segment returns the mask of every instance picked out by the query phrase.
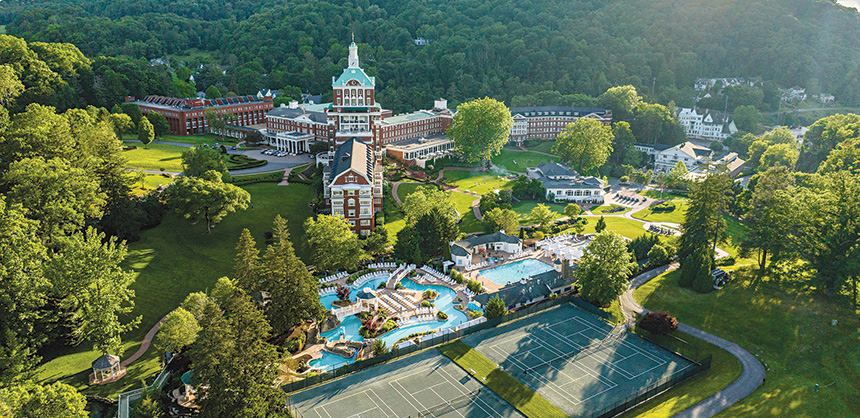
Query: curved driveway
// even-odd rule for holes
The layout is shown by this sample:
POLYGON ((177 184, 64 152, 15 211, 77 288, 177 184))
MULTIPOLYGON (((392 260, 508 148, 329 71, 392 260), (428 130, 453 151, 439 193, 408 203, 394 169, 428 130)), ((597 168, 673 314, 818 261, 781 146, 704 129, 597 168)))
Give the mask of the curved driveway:
MULTIPOLYGON (((677 328, 683 332, 708 342, 728 351, 740 361, 743 367, 743 371, 738 379, 725 388, 695 405, 675 415, 676 418, 697 418, 712 417, 755 391, 763 382, 765 378, 765 370, 759 361, 753 355, 736 344, 680 322, 677 328)), ((635 300, 632 292, 638 287, 661 274, 679 268, 678 262, 674 262, 669 265, 646 272, 633 278, 627 291, 619 297, 622 310, 628 323, 632 323, 632 312, 643 314, 648 311, 635 300)))

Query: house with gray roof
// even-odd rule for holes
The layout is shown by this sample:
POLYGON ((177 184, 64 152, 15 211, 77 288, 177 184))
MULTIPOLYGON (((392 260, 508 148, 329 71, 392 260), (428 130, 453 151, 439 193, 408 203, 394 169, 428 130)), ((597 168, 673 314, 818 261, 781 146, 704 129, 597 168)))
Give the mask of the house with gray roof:
POLYGON ((498 296, 503 300, 508 309, 514 309, 544 300, 548 298, 553 294, 557 294, 567 292, 573 290, 573 283, 576 279, 564 279, 561 273, 555 270, 552 270, 536 275, 530 278, 507 284, 496 292, 479 294, 474 297, 473 301, 483 308, 491 298, 498 296))
POLYGON ((604 189, 605 185, 602 180, 592 176, 582 176, 574 170, 561 163, 543 163, 537 166, 527 169, 528 177, 542 181, 546 194, 546 199, 550 201, 558 201, 600 204, 604 202, 604 189))
POLYGON ((509 253, 514 253, 522 251, 522 240, 517 237, 506 234, 502 232, 495 232, 495 233, 472 236, 450 244, 450 249, 452 260, 457 267, 464 267, 472 264, 472 256, 486 250, 490 250, 501 251, 509 253))

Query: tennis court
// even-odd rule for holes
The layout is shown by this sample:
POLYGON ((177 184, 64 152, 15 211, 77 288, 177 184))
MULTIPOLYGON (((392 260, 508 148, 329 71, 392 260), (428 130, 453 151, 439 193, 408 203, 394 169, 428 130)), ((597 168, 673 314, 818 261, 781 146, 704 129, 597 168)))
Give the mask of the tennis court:
POLYGON ((523 417, 519 412, 476 380, 445 356, 432 349, 395 361, 370 368, 330 383, 293 394, 290 399, 292 410, 298 411, 297 418, 348 418, 465 417, 523 417))
POLYGON ((620 328, 615 328, 599 318, 571 304, 564 304, 529 317, 465 337, 463 341, 494 362, 566 413, 572 416, 592 416, 628 398, 643 388, 692 367, 692 362, 663 349, 620 328))

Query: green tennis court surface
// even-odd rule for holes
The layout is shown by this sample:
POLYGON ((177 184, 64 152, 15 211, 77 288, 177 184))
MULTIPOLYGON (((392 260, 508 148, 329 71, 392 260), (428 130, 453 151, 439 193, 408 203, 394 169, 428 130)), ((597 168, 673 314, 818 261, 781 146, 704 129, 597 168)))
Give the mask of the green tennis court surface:
POLYGON ((619 328, 615 328, 599 318, 571 304, 564 304, 535 315, 465 337, 463 341, 494 362, 566 413, 572 416, 593 416, 626 399, 648 385, 661 381, 692 367, 693 363, 619 328))
POLYGON ((434 348, 399 360, 367 369, 347 377, 291 395, 290 403, 298 418, 354 418, 481 417, 524 417, 509 404, 470 376, 458 366, 434 348))

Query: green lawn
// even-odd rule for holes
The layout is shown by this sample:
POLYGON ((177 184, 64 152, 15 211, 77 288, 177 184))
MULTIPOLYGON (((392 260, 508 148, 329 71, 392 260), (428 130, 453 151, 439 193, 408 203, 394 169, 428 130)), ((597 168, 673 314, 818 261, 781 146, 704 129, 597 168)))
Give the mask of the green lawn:
POLYGON ((600 206, 591 209, 592 214, 605 214, 609 210, 616 207, 624 207, 625 210, 612 213, 610 214, 623 214, 630 210, 629 208, 615 204, 600 206))
POLYGON ((457 186, 458 190, 482 195, 494 190, 509 189, 513 186, 514 180, 509 180, 498 175, 488 174, 485 172, 459 171, 445 171, 443 178, 444 183, 457 186))
POLYGON ((832 417, 855 416, 860 407, 857 384, 860 379, 860 355, 856 349, 860 344, 860 322, 844 296, 827 296, 810 292, 789 276, 768 279, 753 289, 748 281, 738 280, 717 291, 703 295, 677 286, 678 272, 672 272, 654 279, 635 291, 636 300, 651 310, 668 310, 681 321, 736 343, 759 358, 767 367, 767 382, 753 393, 725 411, 721 416, 766 417, 832 417), (816 382, 822 387, 817 394, 813 390, 816 382), (830 326, 831 320, 838 320, 838 326, 830 326))
POLYGON ((181 163, 181 153, 188 148, 176 145, 153 144, 149 144, 146 149, 138 144, 136 149, 123 151, 123 155, 127 160, 126 167, 130 168, 156 171, 179 172, 183 171, 181 163))
POLYGON ((141 184, 139 180, 136 180, 133 184, 132 194, 139 196, 151 191, 162 185, 166 186, 174 181, 172 177, 167 177, 161 174, 152 174, 144 173, 145 178, 144 181, 143 188, 141 188, 141 184))
POLYGON ((657 338, 661 345, 676 351, 698 352, 701 354, 710 353, 712 357, 711 367, 688 381, 638 406, 622 415, 625 418, 644 417, 651 418, 668 418, 700 402, 728 385, 739 377, 742 371, 742 366, 739 360, 727 351, 704 341, 686 334, 676 332, 673 336, 657 338), (683 350, 679 350, 679 346, 685 346, 683 350))
POLYGON ((525 144, 526 149, 534 151, 542 152, 547 153, 552 153, 552 147, 556 144, 555 140, 543 140, 541 141, 526 141, 525 144))
POLYGON ((514 172, 525 174, 528 167, 534 167, 542 163, 547 163, 552 161, 553 157, 542 154, 515 149, 503 148, 500 154, 492 158, 493 164, 497 166, 508 170, 514 172))
MULTIPOLYGON (((135 272, 136 280, 132 287, 136 294, 134 316, 143 315, 141 326, 124 336, 127 357, 136 351, 144 335, 160 318, 179 305, 188 293, 209 289, 219 277, 231 275, 236 244, 242 228, 249 228, 261 249, 264 245, 264 233, 270 229, 275 215, 280 214, 287 219, 296 252, 307 262, 309 253, 302 224, 312 214, 307 204, 314 196, 310 186, 299 184, 284 186, 269 183, 244 186, 251 194, 254 207, 242 212, 230 214, 207 235, 204 222, 194 224, 172 213, 166 217, 161 225, 142 234, 141 240, 130 244, 125 266, 135 272)), ((45 362, 39 369, 39 380, 46 381, 61 380, 83 390, 87 394, 114 397, 120 392, 138 386, 141 378, 152 378, 159 368, 157 351, 150 348, 144 358, 132 364, 127 376, 115 383, 102 386, 88 387, 86 379, 92 361, 98 357, 88 342, 78 347, 49 350, 43 354, 45 362)))
POLYGON ((635 218, 650 222, 661 222, 682 223, 687 209, 688 201, 684 200, 676 200, 671 202, 675 204, 675 209, 671 211, 660 211, 654 212, 651 207, 645 209, 637 212, 632 215, 635 218))
MULTIPOLYGON (((617 232, 623 236, 632 239, 640 236, 646 232, 641 222, 621 217, 605 217, 604 219, 607 226, 607 228, 605 229, 617 232)), ((587 234, 595 232, 595 227, 600 217, 587 217, 588 223, 585 227, 583 233, 587 234)))
POLYGON ((403 183, 398 186, 398 196, 401 201, 405 201, 406 197, 410 194, 414 192, 420 187, 436 187, 432 185, 428 185, 420 183, 406 182, 408 183, 403 183))
MULTIPOLYGON (((222 144, 229 147, 238 143, 239 139, 226 137, 223 139, 219 136, 211 134, 199 135, 192 135, 184 136, 167 134, 155 139, 155 141, 170 142, 190 144, 194 145, 207 144, 213 147, 216 143, 220 145, 222 144)), ((136 140, 138 139, 136 134, 125 134, 123 137, 124 140, 136 140)))
POLYGON ((567 417, 564 413, 548 401, 508 373, 502 370, 494 363, 461 341, 459 340, 438 348, 443 354, 451 359, 468 373, 484 384, 488 388, 504 399, 527 417, 549 418, 554 417, 567 417))

